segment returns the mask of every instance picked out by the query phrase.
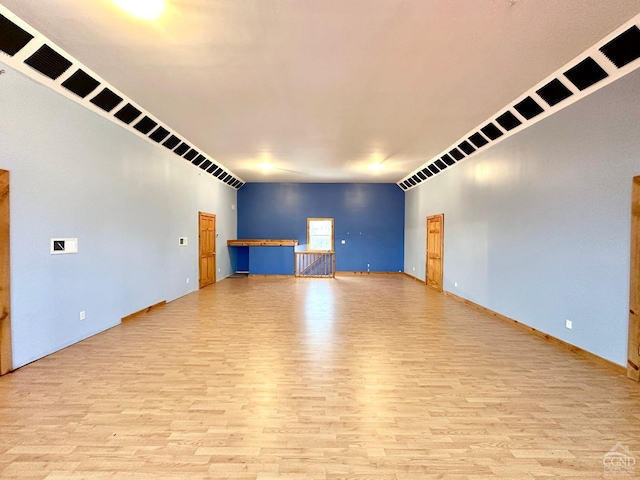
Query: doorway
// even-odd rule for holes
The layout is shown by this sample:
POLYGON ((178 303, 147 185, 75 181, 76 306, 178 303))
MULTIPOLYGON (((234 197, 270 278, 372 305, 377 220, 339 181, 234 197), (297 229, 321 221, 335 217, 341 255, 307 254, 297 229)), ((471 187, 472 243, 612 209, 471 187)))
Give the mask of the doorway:
POLYGON ((630 278, 629 326, 628 343, 628 353, 627 376, 636 381, 640 381, 640 176, 633 178, 632 201, 631 235, 630 278))
POLYGON ((199 215, 199 280, 199 287, 202 288, 216 282, 216 216, 212 214, 200 212, 199 215))
POLYGON ((428 286, 439 291, 443 291, 443 257, 444 213, 427 217, 427 236, 426 269, 426 282, 428 286))
POLYGON ((4 170, 0 170, 0 376, 12 371, 11 321, 10 302, 10 209, 9 202, 10 198, 9 179, 9 172, 4 170))

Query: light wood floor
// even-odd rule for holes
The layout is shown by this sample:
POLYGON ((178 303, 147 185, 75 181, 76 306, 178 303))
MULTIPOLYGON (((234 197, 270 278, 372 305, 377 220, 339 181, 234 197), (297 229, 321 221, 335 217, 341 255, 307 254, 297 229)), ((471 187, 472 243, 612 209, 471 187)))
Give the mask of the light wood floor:
POLYGON ((227 279, 0 378, 0 479, 202 479, 357 479, 600 478, 603 474, 603 457, 618 441, 628 446, 640 462, 640 389, 637 383, 513 326, 477 312, 406 277, 342 277, 335 279, 227 279))

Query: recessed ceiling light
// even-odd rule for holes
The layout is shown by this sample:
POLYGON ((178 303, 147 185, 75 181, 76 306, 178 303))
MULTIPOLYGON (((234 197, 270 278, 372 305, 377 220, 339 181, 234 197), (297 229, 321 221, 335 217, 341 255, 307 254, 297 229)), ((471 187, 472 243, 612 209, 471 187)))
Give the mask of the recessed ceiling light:
POLYGON ((152 20, 159 18, 166 9, 165 0, 113 0, 113 3, 130 14, 141 19, 152 20))
POLYGON ((273 165, 272 165, 265 161, 257 166, 262 169, 264 172, 268 172, 268 171, 273 169, 274 168, 273 165))
POLYGON ((370 166, 370 167, 373 171, 378 172, 384 168, 384 165, 381 163, 375 163, 370 166))

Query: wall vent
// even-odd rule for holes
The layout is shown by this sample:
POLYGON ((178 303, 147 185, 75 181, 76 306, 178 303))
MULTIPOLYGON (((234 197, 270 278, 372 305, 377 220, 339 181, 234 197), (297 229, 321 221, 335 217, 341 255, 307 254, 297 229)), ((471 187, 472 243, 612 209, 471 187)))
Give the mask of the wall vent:
POLYGON ((523 123, 521 122, 512 112, 508 111, 503 114, 497 117, 496 120, 497 123, 506 130, 509 131, 517 127, 523 123))
POLYGON ((441 157, 441 160, 449 166, 453 165, 455 162, 451 157, 449 154, 446 154, 441 157))
POLYGON ((169 134, 170 133, 168 130, 161 126, 160 126, 148 137, 153 141, 158 143, 165 139, 169 134))
POLYGON ((198 166, 207 159, 205 158, 202 154, 199 154, 192 162, 193 164, 198 166))
POLYGON ((533 118, 543 112, 544 110, 538 103, 529 96, 520 102, 514 105, 514 109, 523 116, 526 120, 533 118))
POLYGON ((472 153, 476 150, 469 142, 465 141, 464 141, 458 145, 458 148, 463 151, 466 155, 470 155, 472 153))
POLYGON ((171 150, 173 150, 181 141, 177 136, 173 135, 171 135, 162 145, 171 150))
POLYGON ((503 132, 496 127, 493 123, 488 123, 485 127, 481 128, 482 133, 488 138, 491 140, 494 140, 498 138, 503 135, 503 132))
POLYGON ((553 80, 535 92, 550 106, 554 106, 574 94, 558 79, 553 79, 553 80))
POLYGON ((207 159, 201 164, 199 166, 201 169, 206 170, 214 163, 207 159))
POLYGON ((416 175, 422 180, 426 180, 427 177, 426 176, 422 171, 418 171, 416 175))
POLYGON ((439 173, 439 169, 433 164, 432 164, 428 166, 429 170, 434 174, 435 174, 439 173))
POLYGON ((192 148, 183 158, 190 161, 194 159, 199 153, 198 151, 192 148))
POLYGON ((58 78, 71 67, 73 63, 55 51, 50 47, 48 45, 44 44, 34 53, 23 62, 42 74, 54 80, 58 78))
POLYGON ((66 80, 62 84, 63 87, 82 98, 84 98, 96 89, 101 83, 81 69, 79 69, 66 80))
POLYGON ((218 166, 214 163, 213 162, 209 168, 207 168, 207 172, 211 174, 213 174, 214 171, 218 169, 218 166))
POLYGON ((191 147, 187 144, 184 142, 174 150, 174 154, 175 153, 180 156, 184 155, 191 147))
POLYGON ((428 167, 426 167, 422 170, 421 171, 428 177, 432 177, 434 175, 428 167))
POLYGON ((588 57, 564 73, 565 76, 581 91, 606 78, 608 75, 604 69, 591 57, 588 57))
POLYGON ((101 92, 90 100, 90 102, 105 111, 110 112, 123 101, 123 98, 119 96, 113 92, 108 88, 104 88, 101 92))
POLYGON ((434 164, 441 170, 443 170, 447 168, 447 165, 441 160, 439 159, 434 162, 434 164))
POLYGON ((457 161, 463 160, 462 159, 466 156, 457 148, 453 148, 453 149, 449 151, 449 154, 457 161))
POLYGON ((156 122, 147 116, 146 116, 141 120, 135 125, 134 124, 134 128, 144 134, 148 134, 151 130, 157 126, 157 122, 156 122))
POLYGON ((137 118, 141 115, 142 112, 129 103, 118 111, 114 116, 121 121, 126 124, 130 124, 137 118))
POLYGON ((640 29, 635 25, 633 26, 599 49, 616 67, 620 68, 630 63, 634 60, 640 57, 640 29))
POLYGON ((477 132, 475 133, 469 137, 469 139, 476 147, 480 148, 489 143, 480 133, 477 132))
POLYGON ((28 44, 34 37, 34 36, 27 32, 4 16, 0 14, 0 50, 12 57, 28 44))

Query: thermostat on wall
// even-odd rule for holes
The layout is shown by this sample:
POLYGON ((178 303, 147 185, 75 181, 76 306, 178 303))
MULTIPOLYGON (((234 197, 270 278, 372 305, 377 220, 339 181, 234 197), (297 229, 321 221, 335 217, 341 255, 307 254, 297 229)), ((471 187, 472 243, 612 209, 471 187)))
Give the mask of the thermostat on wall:
POLYGON ((52 238, 50 245, 50 254, 69 254, 78 252, 78 238, 52 238))

